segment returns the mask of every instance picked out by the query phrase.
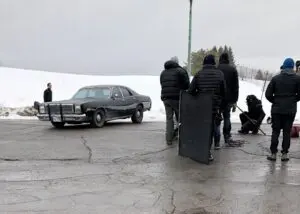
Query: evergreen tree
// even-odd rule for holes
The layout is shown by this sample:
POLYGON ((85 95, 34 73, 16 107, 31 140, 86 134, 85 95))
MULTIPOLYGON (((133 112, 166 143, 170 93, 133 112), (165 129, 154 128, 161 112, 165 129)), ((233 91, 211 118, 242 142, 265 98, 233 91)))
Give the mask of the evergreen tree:
POLYGON ((233 52, 231 47, 229 47, 228 52, 230 64, 235 67, 236 67, 234 56, 233 52))
POLYGON ((264 76, 263 72, 259 69, 257 72, 257 73, 255 77, 256 80, 264 80, 264 76))

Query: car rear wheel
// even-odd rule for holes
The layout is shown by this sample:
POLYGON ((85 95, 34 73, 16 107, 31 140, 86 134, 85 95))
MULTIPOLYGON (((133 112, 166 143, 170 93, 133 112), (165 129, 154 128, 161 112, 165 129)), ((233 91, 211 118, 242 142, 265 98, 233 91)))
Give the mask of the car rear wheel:
POLYGON ((54 127, 60 129, 64 128, 65 123, 63 122, 51 122, 54 127))
POLYGON ((131 119, 133 123, 138 123, 136 124, 142 123, 143 117, 143 107, 140 105, 138 105, 135 112, 132 116, 131 119))
POLYGON ((93 114, 91 122, 91 126, 95 128, 102 128, 104 126, 105 122, 105 115, 104 111, 99 109, 100 110, 96 110, 93 114))

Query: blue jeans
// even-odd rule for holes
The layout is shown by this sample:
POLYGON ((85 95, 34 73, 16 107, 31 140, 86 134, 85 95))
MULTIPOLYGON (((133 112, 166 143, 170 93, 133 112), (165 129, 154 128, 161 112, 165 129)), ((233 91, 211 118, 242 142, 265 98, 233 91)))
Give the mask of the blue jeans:
POLYGON ((220 141, 221 134, 220 129, 220 125, 218 125, 214 124, 214 130, 213 135, 214 143, 215 147, 217 145, 219 145, 220 141))
POLYGON ((231 137, 231 119, 230 121, 231 113, 232 106, 231 104, 227 104, 223 112, 223 120, 224 118, 223 131, 224 139, 227 139, 231 137))

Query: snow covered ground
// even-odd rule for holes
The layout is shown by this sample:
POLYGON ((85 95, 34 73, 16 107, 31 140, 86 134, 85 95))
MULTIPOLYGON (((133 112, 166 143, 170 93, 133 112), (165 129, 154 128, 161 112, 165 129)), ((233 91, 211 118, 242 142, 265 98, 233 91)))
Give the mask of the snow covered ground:
MULTIPOLYGON (((33 106, 33 102, 36 101, 42 102, 43 96, 43 92, 48 82, 51 82, 53 86, 53 99, 58 100, 71 98, 76 91, 81 87, 88 85, 107 84, 121 84, 130 87, 139 93, 147 95, 151 97, 153 104, 152 110, 145 113, 145 121, 165 121, 165 112, 163 104, 160 99, 160 89, 159 76, 93 76, 70 74, 66 74, 28 70, 0 67, 0 106, 15 108, 21 108, 27 106, 33 106)), ((238 104, 238 106, 244 110, 247 110, 245 100, 247 95, 252 94, 256 95, 260 100, 262 92, 263 81, 253 80, 240 80, 240 94, 238 104)), ((0 118, 11 119, 37 119, 34 117, 23 117, 16 115, 16 110, 11 109, 9 117, 0 117, 0 118)), ((270 103, 263 97, 263 107, 268 117, 270 114, 270 103)), ((232 114, 232 122, 239 122, 239 110, 232 114)), ((299 119, 299 113, 296 118, 299 119)))

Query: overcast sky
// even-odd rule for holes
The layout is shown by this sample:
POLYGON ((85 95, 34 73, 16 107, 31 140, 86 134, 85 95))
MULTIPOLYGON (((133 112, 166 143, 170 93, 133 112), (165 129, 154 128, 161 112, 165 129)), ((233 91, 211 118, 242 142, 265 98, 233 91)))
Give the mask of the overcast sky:
MULTIPOLYGON (((188 0, 43 0, 0 0, 0 62, 4 65, 25 68, 63 72, 110 74, 159 74, 163 67, 163 63, 172 56, 177 55, 182 63, 187 60, 188 30, 188 0)), ((193 19, 192 49, 209 48, 213 46, 226 44, 232 46, 235 54, 237 63, 251 67, 269 69, 278 69, 285 57, 293 57, 300 60, 300 15, 299 10, 300 0, 213 0, 194 0, 193 19)))

